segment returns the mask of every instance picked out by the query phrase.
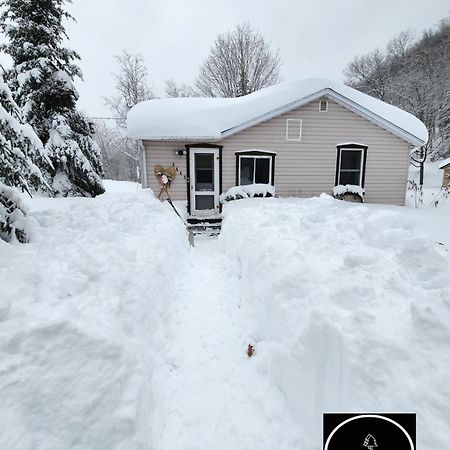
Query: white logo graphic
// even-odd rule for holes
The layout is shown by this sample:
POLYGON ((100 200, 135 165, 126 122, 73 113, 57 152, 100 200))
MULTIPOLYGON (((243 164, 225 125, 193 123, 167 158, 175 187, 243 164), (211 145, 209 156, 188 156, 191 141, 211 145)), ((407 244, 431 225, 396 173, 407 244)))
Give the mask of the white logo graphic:
POLYGON ((363 445, 365 448, 366 446, 368 450, 372 450, 375 448, 373 447, 378 447, 377 443, 374 437, 370 434, 368 434, 365 439, 363 445))

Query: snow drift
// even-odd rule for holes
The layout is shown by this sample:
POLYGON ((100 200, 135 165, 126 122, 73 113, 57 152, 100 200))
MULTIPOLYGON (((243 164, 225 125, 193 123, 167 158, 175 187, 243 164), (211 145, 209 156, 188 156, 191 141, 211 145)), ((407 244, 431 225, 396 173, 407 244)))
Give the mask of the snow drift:
POLYGON ((227 204, 221 240, 229 256, 240 265, 242 308, 248 312, 248 342, 254 342, 257 353, 252 360, 259 374, 256 390, 265 383, 273 388, 268 392, 260 391, 261 414, 266 416, 266 426, 272 430, 270 443, 261 442, 253 448, 281 448, 316 449, 320 447, 322 412, 417 412, 418 448, 430 450, 447 447, 450 414, 448 382, 450 333, 447 319, 450 312, 449 261, 442 247, 420 235, 400 209, 390 211, 359 205, 351 205, 324 195, 309 200, 247 199, 227 204), (277 427, 280 421, 287 425, 281 430, 277 427))
POLYGON ((0 240, 0 394, 0 448, 20 450, 37 449, 137 449, 150 448, 151 436, 149 418, 155 407, 150 382, 155 366, 159 366, 159 349, 164 341, 167 318, 167 305, 174 299, 173 279, 188 245, 184 227, 168 206, 156 201, 150 191, 136 192, 126 194, 110 194, 94 199, 33 199, 32 206, 39 225, 35 235, 37 240, 24 246, 9 245, 0 240))

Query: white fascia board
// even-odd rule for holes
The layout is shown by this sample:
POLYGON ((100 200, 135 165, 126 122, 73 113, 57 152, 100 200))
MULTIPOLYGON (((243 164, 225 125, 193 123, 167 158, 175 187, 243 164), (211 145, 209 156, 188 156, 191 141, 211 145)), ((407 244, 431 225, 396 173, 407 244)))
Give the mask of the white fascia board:
POLYGON ((216 141, 221 139, 221 136, 184 136, 175 137, 171 136, 165 137, 166 136, 160 137, 153 137, 143 138, 140 140, 145 141, 168 142, 177 142, 184 141, 189 143, 194 142, 216 141))
POLYGON ((250 149, 238 150, 233 153, 237 154, 249 152, 257 152, 271 154, 276 155, 277 153, 273 151, 270 151, 259 148, 248 148, 250 149))
POLYGON ((226 138, 243 130, 259 123, 269 120, 282 114, 288 112, 312 101, 322 96, 325 89, 316 93, 296 101, 288 104, 255 118, 241 124, 235 127, 229 129, 222 132, 222 138, 226 138))
POLYGON ((351 110, 361 116, 383 128, 409 143, 419 146, 424 145, 423 141, 404 130, 363 107, 355 102, 341 95, 328 87, 322 90, 270 112, 235 127, 229 129, 222 132, 222 138, 228 137, 254 125, 266 121, 304 105, 321 97, 326 96, 334 100, 339 104, 351 110))
POLYGON ((410 144, 420 146, 426 144, 420 139, 394 124, 374 113, 370 111, 353 101, 328 88, 329 94, 336 102, 358 114, 404 140, 410 144))
POLYGON ((142 165, 141 184, 142 188, 146 190, 148 182, 147 169, 147 161, 146 149, 143 143, 143 140, 138 140, 141 151, 142 159, 142 165))
POLYGON ((356 142, 348 141, 347 142, 339 143, 336 144, 336 147, 343 147, 351 145, 355 145, 363 147, 369 147, 367 146, 369 145, 356 142))

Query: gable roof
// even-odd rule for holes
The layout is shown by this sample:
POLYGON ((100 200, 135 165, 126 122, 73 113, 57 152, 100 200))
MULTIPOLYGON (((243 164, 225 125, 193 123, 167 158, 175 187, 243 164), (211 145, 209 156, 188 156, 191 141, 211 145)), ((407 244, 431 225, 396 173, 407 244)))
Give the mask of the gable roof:
POLYGON ((409 113, 358 91, 343 84, 320 78, 311 78, 281 83, 239 98, 169 98, 144 101, 133 107, 128 114, 127 125, 129 137, 136 139, 163 140, 216 140, 227 137, 249 127, 299 107, 323 96, 330 98, 414 145, 424 145, 428 139, 427 129, 421 121, 409 113))

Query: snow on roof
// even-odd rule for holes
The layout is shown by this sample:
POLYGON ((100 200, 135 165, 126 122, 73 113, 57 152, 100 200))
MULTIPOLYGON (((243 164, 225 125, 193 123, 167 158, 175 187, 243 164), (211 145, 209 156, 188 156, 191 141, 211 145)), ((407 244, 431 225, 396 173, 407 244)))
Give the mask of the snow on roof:
POLYGON ((415 145, 422 145, 428 141, 428 133, 424 124, 414 116, 400 109, 358 91, 343 84, 320 78, 309 78, 280 83, 239 98, 169 98, 149 100, 139 103, 131 109, 128 115, 127 125, 129 137, 136 139, 165 140, 188 139, 206 139, 213 140, 226 137, 248 127, 298 107, 324 95, 328 96, 369 118, 390 131, 415 145))
POLYGON ((449 167, 450 165, 450 158, 446 159, 445 159, 441 161, 441 166, 440 164, 439 169, 443 169, 449 167))

